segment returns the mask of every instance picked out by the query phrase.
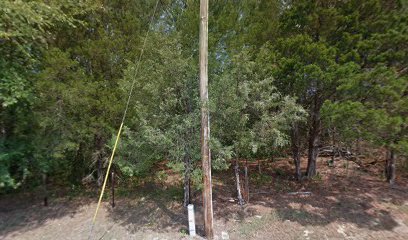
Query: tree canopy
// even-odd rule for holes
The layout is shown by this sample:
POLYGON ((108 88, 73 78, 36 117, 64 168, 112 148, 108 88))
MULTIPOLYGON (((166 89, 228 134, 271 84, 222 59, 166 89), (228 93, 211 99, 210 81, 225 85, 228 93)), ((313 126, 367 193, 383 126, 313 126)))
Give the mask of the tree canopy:
MULTIPOLYGON (((0 4, 0 191, 7 192, 25 185, 35 187, 40 184, 39 176, 47 173, 55 184, 79 185, 85 178, 100 183, 132 82, 135 88, 114 168, 129 180, 153 176, 160 171, 158 165, 164 162, 171 169, 192 178, 195 186, 200 188, 200 106, 198 86, 198 54, 199 0, 160 1, 153 23, 148 25, 156 1, 102 0, 73 1, 3 0, 0 4), (143 50, 143 40, 147 31, 151 31, 143 50), (138 57, 142 50, 145 54, 139 63, 138 57)), ((341 1, 335 0, 211 1, 209 29, 209 98, 213 168, 219 170, 229 168, 232 159, 270 159, 274 156, 285 156, 290 150, 295 161, 297 178, 314 177, 318 172, 316 160, 323 145, 331 145, 334 137, 338 145, 352 149, 362 140, 372 148, 386 149, 386 178, 392 183, 396 161, 407 156, 408 148, 408 7, 405 1, 393 0, 341 1), (308 166, 305 173, 300 172, 299 155, 307 155, 308 166)))

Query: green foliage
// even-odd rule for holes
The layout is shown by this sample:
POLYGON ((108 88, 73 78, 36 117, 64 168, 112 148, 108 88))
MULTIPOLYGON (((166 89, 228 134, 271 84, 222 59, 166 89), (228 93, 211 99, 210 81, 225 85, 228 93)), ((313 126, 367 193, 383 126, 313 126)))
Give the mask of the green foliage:
POLYGON ((133 127, 127 129, 122 140, 119 152, 117 157, 119 166, 126 166, 132 169, 132 175, 147 175, 155 163, 165 160, 169 161, 168 166, 177 172, 184 171, 183 160, 187 153, 192 162, 199 160, 199 123, 198 92, 193 90, 198 86, 196 81, 197 68, 192 68, 191 59, 184 56, 178 43, 179 35, 169 34, 151 33, 150 42, 146 45, 144 61, 142 62, 138 72, 136 73, 136 63, 130 64, 123 82, 123 89, 128 90, 134 80, 135 90, 130 111, 130 117, 127 125, 133 127))
MULTIPOLYGON (((48 173, 53 183, 69 186, 77 186, 85 176, 96 177, 98 167, 105 168, 120 123, 127 94, 134 80, 134 90, 114 166, 127 181, 157 175, 159 165, 164 162, 177 173, 184 173, 186 158, 191 160, 191 176, 194 187, 200 188, 202 176, 200 165, 200 106, 198 87, 198 51, 199 1, 161 1, 152 26, 148 25, 155 1, 140 1, 118 0, 108 1, 90 0, 84 1, 2 0, 0 4, 0 183, 1 191, 8 191, 30 183, 30 187, 40 184, 40 174, 48 173), (140 66, 137 61, 148 26, 151 30, 140 66)), ((210 6, 209 33, 209 83, 212 165, 214 170, 228 169, 232 158, 268 158, 278 152, 281 156, 291 141, 289 133, 295 125, 299 127, 302 141, 306 138, 305 129, 313 130, 313 123, 317 126, 316 132, 326 141, 328 132, 342 144, 351 146, 358 140, 369 142, 378 147, 385 147, 405 156, 408 151, 407 50, 408 23, 407 4, 399 0, 335 1, 308 0, 288 1, 264 1, 214 1, 210 6)))
POLYGON ((377 12, 374 19, 366 19, 362 17, 360 30, 364 37, 354 44, 359 55, 359 68, 355 69, 349 77, 342 80, 339 85, 337 99, 325 103, 325 117, 329 123, 339 128, 342 140, 350 143, 358 138, 366 139, 378 146, 384 146, 403 154, 406 145, 407 131, 407 101, 406 94, 408 83, 406 69, 407 59, 406 55, 407 49, 406 40, 408 25, 407 6, 398 1, 391 1, 388 5, 377 1, 370 1, 371 11, 377 12))
POLYGON ((363 137, 381 146, 391 146, 397 149, 400 143, 404 145, 405 134, 407 127, 407 121, 406 110, 408 105, 407 100, 404 96, 408 86, 406 77, 400 76, 392 69, 387 68, 383 66, 379 66, 375 68, 357 75, 354 80, 346 82, 340 86, 339 91, 344 95, 347 100, 335 103, 327 103, 326 115, 328 116, 330 111, 330 117, 335 125, 339 127, 343 130, 343 138, 348 139, 355 139, 358 137, 363 137))
POLYGON ((296 104, 294 99, 287 96, 283 96, 274 85, 275 81, 271 74, 265 71, 269 62, 265 61, 267 54, 265 49, 261 49, 263 50, 254 56, 249 52, 244 50, 243 52, 233 57, 229 69, 214 82, 211 89, 212 95, 211 109, 213 109, 212 114, 214 134, 217 139, 222 139, 224 145, 229 146, 234 153, 235 157, 245 157, 250 158, 258 156, 267 156, 273 148, 285 146, 289 143, 287 133, 292 123, 303 120, 305 116, 305 112, 302 107, 296 104), (231 86, 226 89, 225 86, 231 86))
POLYGON ((0 188, 16 188, 20 186, 27 176, 28 172, 28 163, 19 160, 24 157, 24 149, 18 148, 18 146, 11 146, 13 150, 8 150, 2 142, 1 149, 0 160, 0 188))
MULTIPOLYGON (((48 168, 46 158, 43 152, 39 158, 37 153, 47 147, 38 143, 36 134, 39 126, 37 124, 39 120, 33 109, 39 102, 37 101, 40 97, 35 94, 38 74, 40 73, 43 59, 43 54, 59 26, 64 26, 72 28, 83 24, 76 17, 94 8, 88 3, 80 3, 74 4, 74 1, 14 1, 6 0, 0 2, 0 110, 0 123, 1 133, 0 138, 2 151, 0 172, 0 185, 6 189, 19 187, 29 177, 44 171, 48 168)), ((50 137, 40 140, 44 143, 49 144, 50 137)), ((57 156, 59 150, 51 153, 57 156)), ((48 151, 56 150, 52 148, 48 151)))

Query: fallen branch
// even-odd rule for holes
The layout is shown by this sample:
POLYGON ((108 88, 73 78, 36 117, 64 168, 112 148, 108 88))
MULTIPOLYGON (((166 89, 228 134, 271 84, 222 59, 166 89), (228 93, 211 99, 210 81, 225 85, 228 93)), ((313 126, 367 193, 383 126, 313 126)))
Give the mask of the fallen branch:
POLYGON ((309 192, 289 192, 288 195, 310 195, 313 193, 309 192))
POLYGON ((258 192, 250 192, 250 194, 275 194, 273 192, 269 192, 262 191, 258 192))

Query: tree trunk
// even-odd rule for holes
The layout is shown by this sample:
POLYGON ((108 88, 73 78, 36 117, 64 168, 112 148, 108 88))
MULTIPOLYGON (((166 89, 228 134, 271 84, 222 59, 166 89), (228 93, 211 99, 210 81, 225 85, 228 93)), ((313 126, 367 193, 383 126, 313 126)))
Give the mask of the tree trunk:
POLYGON ((388 178, 389 174, 389 162, 390 156, 389 158, 390 152, 387 148, 387 150, 385 154, 385 163, 384 172, 385 178, 388 178))
POLYGON ((261 165, 261 161, 259 159, 258 162, 258 172, 260 176, 262 173, 261 167, 262 169, 261 165))
MULTIPOLYGON (((349 162, 350 164, 349 160, 349 156, 348 158, 347 154, 345 154, 346 156, 346 176, 348 179, 349 175, 349 162)), ((348 147, 346 147, 346 152, 348 152, 348 147)))
POLYGON ((333 148, 331 159, 331 164, 329 164, 330 167, 334 167, 335 165, 335 159, 337 151, 336 142, 336 136, 335 138, 336 129, 334 126, 332 129, 332 150, 333 148))
POLYGON ((246 203, 249 203, 249 181, 248 170, 247 161, 246 164, 244 168, 245 179, 245 183, 246 199, 246 203))
POLYGON ((102 137, 98 134, 96 134, 95 139, 96 155, 97 160, 96 164, 97 172, 97 185, 99 189, 102 185, 104 177, 103 170, 103 152, 102 154, 104 144, 103 141, 102 137))
POLYGON ((359 156, 361 155, 361 140, 360 133, 358 139, 357 137, 356 148, 357 148, 356 151, 356 155, 359 156))
POLYGON ((112 201, 111 205, 113 209, 115 206, 115 171, 112 170, 111 175, 111 191, 112 201))
POLYGON ((184 176, 184 199, 183 203, 184 207, 186 207, 190 204, 191 200, 191 190, 190 181, 191 165, 190 156, 186 153, 184 156, 184 165, 185 169, 184 176))
POLYGON ((97 185, 99 189, 102 185, 103 177, 102 164, 102 160, 99 155, 97 161, 97 185))
POLYGON ((318 149, 320 130, 321 121, 320 116, 320 104, 317 103, 317 99, 315 99, 314 102, 314 106, 313 106, 311 115, 309 131, 308 152, 307 178, 310 178, 316 175, 316 162, 318 154, 319 149, 318 149))
POLYGON ((85 175, 86 165, 85 167, 84 160, 83 151, 84 143, 82 142, 80 142, 74 158, 72 162, 72 164, 70 176, 71 182, 75 184, 80 184, 82 180, 85 175))
POLYGON ((395 181, 396 173, 395 175, 396 170, 395 165, 396 159, 395 152, 392 150, 388 150, 386 161, 385 171, 385 175, 388 183, 392 185, 395 181))
POLYGON ((237 192, 237 196, 239 205, 244 205, 244 201, 242 197, 240 182, 239 166, 239 162, 238 157, 235 162, 235 168, 234 166, 235 172, 236 186, 237 192))
POLYGON ((300 162, 301 161, 300 154, 300 148, 299 129, 298 124, 295 123, 293 126, 292 131, 291 141, 292 143, 292 150, 293 158, 295 166, 295 176, 296 180, 300 181, 302 177, 300 162))
POLYGON ((43 203, 46 208, 48 205, 48 197, 47 182, 47 174, 45 173, 42 174, 43 188, 44 195, 43 198, 43 203))

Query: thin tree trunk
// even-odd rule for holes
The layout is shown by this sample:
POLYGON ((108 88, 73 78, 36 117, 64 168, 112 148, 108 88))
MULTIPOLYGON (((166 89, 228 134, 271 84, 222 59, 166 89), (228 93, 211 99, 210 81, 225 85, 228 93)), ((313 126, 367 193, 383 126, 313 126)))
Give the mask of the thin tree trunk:
POLYGON ((242 197, 241 189, 240 185, 240 181, 239 166, 239 162, 238 157, 235 162, 235 168, 234 166, 235 172, 236 186, 237 192, 237 196, 239 205, 244 205, 244 201, 242 197))
POLYGON ((307 176, 308 178, 312 177, 316 175, 316 162, 318 154, 319 149, 318 149, 320 130, 321 121, 320 116, 320 106, 317 102, 317 98, 313 101, 315 102, 312 111, 311 121, 309 131, 308 161, 307 170, 307 176))
POLYGON ((84 143, 82 142, 80 142, 74 158, 72 162, 71 172, 70 175, 71 181, 75 184, 80 184, 82 180, 85 175, 85 172, 86 168, 84 163, 83 150, 84 143))
POLYGON ((97 172, 97 185, 99 189, 102 185, 104 176, 103 175, 103 162, 102 158, 103 156, 102 152, 103 148, 103 142, 102 138, 98 133, 95 137, 95 144, 97 151, 96 158, 97 158, 96 162, 97 172))
POLYGON ((97 161, 97 185, 99 189, 102 185, 103 178, 102 165, 102 160, 99 155, 97 161))
POLYGON ((293 126, 292 130, 292 134, 291 138, 292 142, 292 150, 293 158, 295 166, 295 176, 296 180, 300 181, 302 177, 300 162, 301 161, 300 154, 300 148, 299 129, 298 124, 295 123, 293 126))
POLYGON ((191 164, 189 155, 186 153, 184 157, 184 165, 185 169, 184 176, 184 196, 183 205, 186 207, 190 204, 191 200, 190 191, 191 193, 190 182, 190 178, 191 164))
POLYGON ((113 209, 115 206, 115 173, 112 169, 111 176, 111 192, 112 198, 112 202, 111 204, 113 209))
POLYGON ((48 205, 48 197, 47 182, 47 174, 45 173, 42 174, 43 188, 44 193, 43 202, 44 206, 47 207, 48 205))
POLYGON ((244 168, 245 179, 245 183, 246 199, 246 203, 249 203, 249 182, 248 167, 247 161, 246 159, 246 164, 244 168))
POLYGON ((356 155, 359 156, 361 155, 361 138, 360 135, 357 139, 356 146, 357 150, 356 148, 356 155))
POLYGON ((388 178, 389 174, 389 162, 390 156, 389 158, 390 152, 387 148, 387 150, 385 154, 385 161, 384 174, 386 179, 388 178))
POLYGON ((346 176, 348 179, 349 175, 349 162, 350 164, 349 159, 348 155, 347 157, 348 147, 346 147, 346 156, 345 154, 346 158, 346 176))
POLYGON ((261 166, 261 162, 262 161, 258 160, 258 172, 260 176, 262 173, 261 166))
POLYGON ((392 185, 393 183, 394 185, 396 174, 396 169, 395 165, 396 159, 395 152, 392 150, 388 150, 386 162, 385 171, 386 178, 388 183, 392 185))
POLYGON ((335 131, 336 131, 334 127, 332 129, 332 145, 333 153, 331 159, 331 167, 334 167, 335 163, 335 159, 337 150, 335 138, 335 131))

